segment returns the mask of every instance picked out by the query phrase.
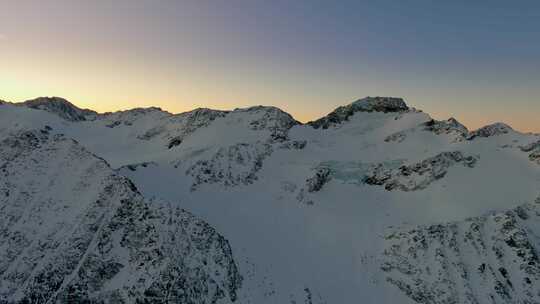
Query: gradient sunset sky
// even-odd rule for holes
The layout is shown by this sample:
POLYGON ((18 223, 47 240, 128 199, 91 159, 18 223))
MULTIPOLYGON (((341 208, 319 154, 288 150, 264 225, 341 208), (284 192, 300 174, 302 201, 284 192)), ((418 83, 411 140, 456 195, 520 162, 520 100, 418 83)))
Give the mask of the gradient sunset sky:
POLYGON ((104 111, 150 106, 159 106, 171 112, 180 112, 199 107, 226 109, 262 104, 278 106, 303 121, 319 118, 339 106, 365 96, 403 96, 410 105, 423 110, 440 119, 454 116, 472 129, 497 121, 503 121, 522 131, 540 131, 540 1, 420 1, 378 1, 226 0, 207 1, 201 0, 95 0, 0 0, 0 99, 17 102, 40 96, 61 96, 81 107, 104 111))

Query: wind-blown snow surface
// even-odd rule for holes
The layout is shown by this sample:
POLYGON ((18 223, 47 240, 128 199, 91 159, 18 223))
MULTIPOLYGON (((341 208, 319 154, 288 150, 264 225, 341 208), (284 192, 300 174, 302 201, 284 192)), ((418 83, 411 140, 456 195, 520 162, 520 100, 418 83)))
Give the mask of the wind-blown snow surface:
MULTIPOLYGON (((523 295, 522 281, 525 277, 515 262, 505 258, 491 259, 496 249, 487 247, 488 254, 469 254, 465 240, 457 241, 460 257, 452 256, 445 265, 455 269, 454 261, 469 265, 468 271, 479 271, 475 265, 485 264, 486 269, 495 269, 491 275, 470 274, 467 278, 426 273, 424 269, 401 272, 407 264, 424 263, 437 271, 442 269, 434 257, 409 256, 407 232, 424 230, 434 225, 450 227, 467 219, 505 211, 527 203, 533 203, 540 193, 540 167, 534 157, 540 137, 514 131, 506 125, 498 124, 470 132, 456 120, 434 121, 429 115, 408 107, 402 100, 394 98, 367 98, 338 109, 326 117, 307 125, 301 125, 289 115, 274 107, 256 107, 226 111, 202 109, 175 115, 153 108, 103 114, 88 114, 86 119, 68 120, 50 110, 41 110, 7 104, 0 105, 0 137, 22 130, 37 129, 74 138, 90 151, 102 157, 121 173, 129 177, 146 197, 173 202, 207 221, 229 241, 243 279, 238 295, 238 303, 463 303, 488 303, 497 302, 540 302, 539 289, 535 277, 527 276, 531 280, 530 293, 523 295), (507 291, 506 299, 493 291, 494 285, 507 291), (400 235, 400 249, 390 250, 396 241, 392 235, 400 235), (463 286, 474 286, 473 292, 463 293, 463 286), (507 278, 499 271, 501 267, 508 271, 507 278), (480 285, 478 277, 490 281, 480 285)), ((540 248, 536 226, 530 225, 523 229, 536 231, 525 235, 532 253, 540 248)), ((422 245, 425 251, 455 249, 441 244, 441 238, 432 237, 422 245)), ((480 238, 506 238, 499 230, 494 229, 480 238)))

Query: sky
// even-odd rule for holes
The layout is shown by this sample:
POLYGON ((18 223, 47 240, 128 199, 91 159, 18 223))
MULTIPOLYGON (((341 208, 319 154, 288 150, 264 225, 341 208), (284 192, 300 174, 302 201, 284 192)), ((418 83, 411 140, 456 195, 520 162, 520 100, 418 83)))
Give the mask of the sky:
POLYGON ((409 105, 421 109, 439 119, 455 117, 472 129, 497 121, 507 122, 518 130, 540 132, 540 1, 482 1, 379 0, 375 1, 263 0, 93 0, 0 0, 0 99, 17 102, 40 96, 62 96, 79 106, 103 112, 137 107, 158 106, 171 112, 182 112, 198 107, 225 109, 263 104, 280 107, 303 122, 323 116, 335 108, 366 96, 402 96, 409 105))

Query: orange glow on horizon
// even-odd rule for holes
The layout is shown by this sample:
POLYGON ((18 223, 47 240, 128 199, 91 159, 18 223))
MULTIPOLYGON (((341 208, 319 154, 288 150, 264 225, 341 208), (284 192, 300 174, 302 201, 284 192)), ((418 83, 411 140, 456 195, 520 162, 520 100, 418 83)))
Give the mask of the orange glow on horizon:
MULTIPOLYGON (((505 105, 497 104, 487 109, 465 101, 465 97, 461 97, 451 88, 441 88, 447 92, 439 92, 437 87, 430 91, 402 86, 399 81, 383 83, 377 77, 377 73, 369 74, 365 78, 349 79, 329 75, 314 82, 308 72, 296 71, 287 78, 249 77, 262 70, 240 69, 234 75, 209 66, 204 69, 189 63, 180 66, 154 62, 146 62, 135 55, 107 56, 85 52, 66 53, 60 49, 34 49, 8 46, 0 51, 0 64, 5 72, 0 75, 0 99, 18 102, 42 96, 59 96, 67 99, 82 108, 87 108, 101 112, 109 112, 134 108, 156 106, 173 113, 185 112, 200 107, 228 110, 256 105, 270 105, 278 107, 294 116, 298 121, 307 122, 325 115, 337 107, 366 96, 403 96, 409 105, 423 110, 437 119, 454 117, 471 129, 498 121, 507 123, 517 130, 540 132, 540 128, 534 110, 515 108, 513 113, 506 111, 505 105)), ((495 93, 474 98, 486 104, 494 98, 495 93)), ((462 91, 463 96, 476 96, 468 91, 462 91)))

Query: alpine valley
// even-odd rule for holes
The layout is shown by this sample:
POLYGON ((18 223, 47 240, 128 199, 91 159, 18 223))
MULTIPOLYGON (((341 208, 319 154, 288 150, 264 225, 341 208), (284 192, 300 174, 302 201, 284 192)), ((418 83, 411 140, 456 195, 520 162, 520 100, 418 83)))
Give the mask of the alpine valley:
POLYGON ((103 114, 80 108, 59 97, 44 97, 20 103, 0 102, 0 303, 287 303, 291 304, 354 303, 472 303, 540 303, 540 135, 520 133, 502 122, 471 131, 454 118, 440 121, 406 104, 400 97, 367 97, 338 108, 318 120, 303 124, 279 108, 262 106, 223 111, 202 108, 174 115, 158 108, 142 108, 103 114))

